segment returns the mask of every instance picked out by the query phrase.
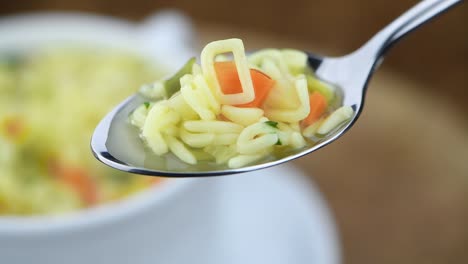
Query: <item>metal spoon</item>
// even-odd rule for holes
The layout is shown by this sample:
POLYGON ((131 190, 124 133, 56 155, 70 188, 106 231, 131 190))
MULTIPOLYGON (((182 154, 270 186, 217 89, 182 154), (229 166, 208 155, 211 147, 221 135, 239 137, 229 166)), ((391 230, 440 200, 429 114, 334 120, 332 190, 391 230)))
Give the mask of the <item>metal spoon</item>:
POLYGON ((362 111, 368 81, 390 47, 405 35, 461 1, 462 0, 423 0, 395 20, 373 37, 364 45, 353 53, 340 57, 322 57, 308 53, 308 63, 318 77, 326 82, 334 84, 343 90, 343 104, 350 106, 354 109, 354 115, 349 122, 333 133, 329 135, 317 144, 280 159, 235 169, 223 168, 208 165, 196 167, 175 161, 155 162, 150 160, 141 141, 138 137, 138 133, 127 123, 129 114, 146 100, 137 94, 130 97, 120 104, 103 119, 96 128, 91 141, 91 148, 96 158, 102 162, 112 167, 127 172, 155 176, 180 177, 193 177, 223 175, 239 173, 265 168, 283 163, 308 154, 325 146, 337 139, 353 126, 362 111))

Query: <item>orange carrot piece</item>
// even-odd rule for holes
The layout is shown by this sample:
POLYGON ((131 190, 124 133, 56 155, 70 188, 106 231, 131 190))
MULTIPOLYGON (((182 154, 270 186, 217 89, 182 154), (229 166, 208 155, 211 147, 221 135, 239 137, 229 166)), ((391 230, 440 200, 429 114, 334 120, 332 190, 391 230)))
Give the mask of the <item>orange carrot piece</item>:
POLYGON ((26 131, 26 124, 25 126, 24 120, 19 117, 13 116, 4 119, 2 123, 0 123, 0 132, 4 134, 8 139, 18 143, 25 139, 27 134, 26 131))
POLYGON ((53 173, 60 181, 74 189, 77 192, 84 204, 88 206, 97 203, 98 198, 97 191, 97 187, 95 183, 84 169, 73 167, 65 167, 58 165, 59 166, 54 166, 53 173))
POLYGON ((242 92, 242 87, 240 81, 235 63, 231 61, 224 61, 222 62, 215 62, 215 69, 219 84, 224 94, 234 94, 242 92))
MULTIPOLYGON (((224 62, 215 62, 215 69, 219 83, 224 94, 234 94, 242 92, 242 88, 235 63, 231 61, 224 62)), ((242 107, 260 107, 275 83, 275 81, 265 74, 259 71, 254 69, 250 69, 250 72, 255 93, 255 97, 253 101, 245 104, 237 105, 235 106, 242 107)))
POLYGON ((309 115, 302 121, 302 125, 304 126, 308 126, 312 124, 320 118, 324 113, 327 107, 327 101, 325 97, 321 93, 317 92, 313 92, 313 93, 309 95, 310 111, 309 115))
POLYGON ((259 107, 262 105, 268 94, 270 92, 274 85, 275 81, 265 74, 264 73, 254 69, 251 69, 250 72, 251 75, 255 93, 255 97, 253 101, 249 103, 243 104, 237 106, 246 107, 259 107))

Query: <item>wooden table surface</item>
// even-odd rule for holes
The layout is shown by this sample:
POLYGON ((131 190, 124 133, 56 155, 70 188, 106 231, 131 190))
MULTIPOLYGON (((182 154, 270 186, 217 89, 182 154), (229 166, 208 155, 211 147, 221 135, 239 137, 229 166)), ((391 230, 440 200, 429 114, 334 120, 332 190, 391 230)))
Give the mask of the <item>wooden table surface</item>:
MULTIPOLYGON (((335 215, 341 238, 345 264, 428 263, 468 263, 468 117, 457 110, 447 101, 441 100, 423 92, 424 88, 407 77, 393 72, 383 64, 370 83, 365 109, 355 126, 338 141, 311 155, 295 161, 319 186, 335 215)), ((293 47, 323 52, 327 50, 279 36, 268 36, 238 28, 230 28, 205 24, 197 24, 200 46, 207 41, 235 36, 243 38, 248 49, 267 47, 293 47)))

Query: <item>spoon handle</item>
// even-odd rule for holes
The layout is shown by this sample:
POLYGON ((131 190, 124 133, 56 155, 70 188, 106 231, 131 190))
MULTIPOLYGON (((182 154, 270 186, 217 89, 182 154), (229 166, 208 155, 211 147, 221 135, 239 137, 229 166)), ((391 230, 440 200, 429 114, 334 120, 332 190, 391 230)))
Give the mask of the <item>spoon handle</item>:
POLYGON ((364 50, 367 52, 372 51, 376 60, 387 52, 390 47, 404 36, 421 25, 447 10, 456 4, 462 2, 462 0, 423 0, 411 8, 379 32, 366 43, 360 50, 364 50))

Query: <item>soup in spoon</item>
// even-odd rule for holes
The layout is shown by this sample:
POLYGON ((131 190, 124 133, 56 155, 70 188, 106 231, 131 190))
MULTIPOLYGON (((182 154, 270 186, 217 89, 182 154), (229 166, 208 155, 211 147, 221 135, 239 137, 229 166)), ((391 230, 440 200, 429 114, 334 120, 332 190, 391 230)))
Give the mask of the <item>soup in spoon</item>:
POLYGON ((319 80, 307 65, 307 54, 301 51, 289 49, 263 49, 249 55, 245 54, 243 43, 240 39, 227 39, 212 42, 205 46, 201 53, 199 65, 193 57, 173 76, 142 87, 139 93, 147 100, 133 111, 129 117, 130 124, 136 128, 141 139, 144 143, 147 153, 146 163, 160 168, 173 169, 181 166, 202 169, 206 167, 213 168, 238 168, 262 162, 279 159, 314 145, 352 118, 354 111, 350 106, 342 106, 341 95, 337 87, 319 80))

